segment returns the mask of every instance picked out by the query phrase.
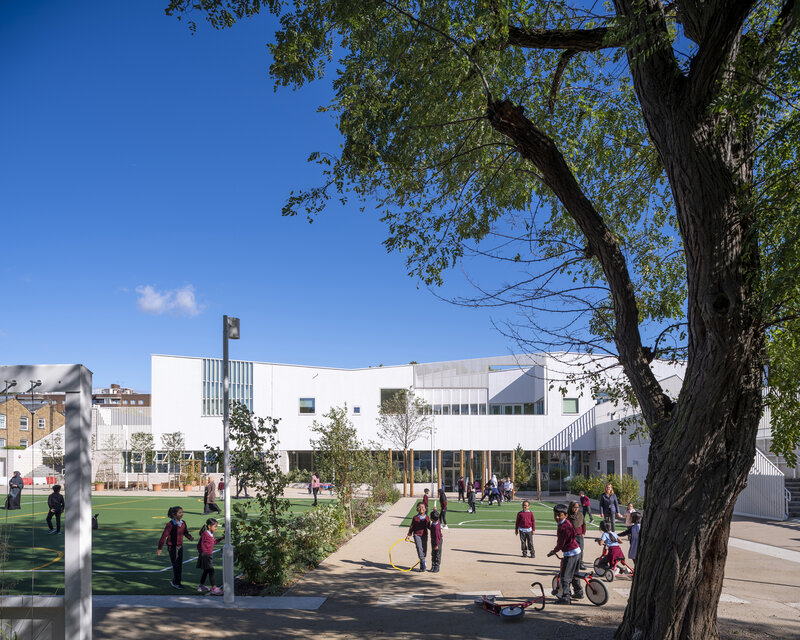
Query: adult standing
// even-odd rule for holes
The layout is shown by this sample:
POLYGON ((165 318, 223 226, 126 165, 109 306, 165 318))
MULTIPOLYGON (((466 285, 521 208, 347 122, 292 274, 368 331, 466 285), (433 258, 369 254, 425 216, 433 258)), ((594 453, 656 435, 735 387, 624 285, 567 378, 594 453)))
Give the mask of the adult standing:
POLYGON ((576 501, 571 501, 568 506, 568 513, 567 517, 575 531, 575 535, 581 551, 579 563, 580 570, 586 570, 583 557, 584 551, 584 538, 586 531, 586 526, 584 517, 580 509, 580 504, 576 501))
POLYGON ((439 488, 438 500, 440 505, 440 512, 439 516, 441 524, 441 529, 448 529, 446 520, 447 504, 447 498, 443 484, 439 488))
POLYGON ((610 530, 615 532, 615 517, 623 518, 620 512, 619 502, 614 492, 611 483, 608 483, 605 488, 605 492, 600 496, 599 503, 600 512, 603 518, 608 521, 610 530))
POLYGON ((205 488, 205 505, 204 514, 215 512, 221 514, 221 511, 216 503, 216 494, 217 488, 214 477, 210 476, 207 484, 205 488))
POLYGON ((466 502, 465 487, 466 489, 465 480, 463 476, 459 478, 457 483, 458 491, 458 501, 462 502, 466 502))
POLYGON ((14 510, 22 508, 20 502, 22 490, 24 486, 23 480, 19 471, 15 471, 12 477, 9 481, 9 490, 5 506, 7 510, 14 510))
POLYGON ((313 506, 317 506, 318 502, 318 493, 321 485, 320 480, 315 470, 312 474, 311 487, 314 499, 313 506))

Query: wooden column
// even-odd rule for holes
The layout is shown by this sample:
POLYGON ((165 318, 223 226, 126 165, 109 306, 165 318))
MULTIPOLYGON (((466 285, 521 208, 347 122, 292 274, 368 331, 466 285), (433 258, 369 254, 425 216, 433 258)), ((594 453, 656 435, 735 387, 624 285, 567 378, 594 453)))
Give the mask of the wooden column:
POLYGON ((469 455, 469 462, 468 467, 469 479, 474 485, 474 478, 475 480, 474 471, 473 450, 470 450, 469 455))
POLYGON ((537 501, 541 502, 541 471, 540 452, 538 449, 536 452, 536 479, 537 497, 537 501))
POLYGON ((464 475, 464 450, 460 450, 460 475, 463 479, 464 475))
POLYGON ((408 495, 407 492, 408 468, 408 450, 404 448, 403 461, 403 495, 404 497, 408 495))
POLYGON ((485 486, 491 476, 488 473, 487 455, 487 451, 485 449, 483 452, 483 478, 484 476, 483 485, 485 486))
POLYGON ((512 450, 511 455, 511 480, 513 484, 513 487, 511 495, 512 499, 513 499, 516 488, 515 465, 515 452, 516 451, 512 450))
POLYGON ((487 476, 490 481, 492 476, 494 470, 492 468, 491 455, 492 453, 490 449, 488 452, 487 450, 487 476))
POLYGON ((414 450, 410 448, 410 466, 409 470, 410 494, 412 498, 414 495, 414 450))

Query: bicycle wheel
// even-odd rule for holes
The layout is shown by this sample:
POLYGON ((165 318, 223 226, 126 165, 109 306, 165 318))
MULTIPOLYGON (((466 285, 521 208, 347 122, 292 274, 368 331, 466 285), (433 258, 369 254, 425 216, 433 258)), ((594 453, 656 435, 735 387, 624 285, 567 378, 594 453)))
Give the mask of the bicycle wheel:
POLYGON ((556 596, 558 595, 559 583, 558 577, 557 575, 553 577, 552 586, 552 595, 556 596))
POLYGON ((521 620, 524 615, 524 609, 518 606, 508 606, 501 609, 500 614, 501 619, 505 621, 514 621, 521 620))
POLYGON ((609 593, 606 585, 598 580, 587 580, 585 590, 586 595, 590 602, 597 606, 602 606, 608 601, 609 593))
POLYGON ((601 567, 600 565, 602 558, 601 556, 594 561, 593 565, 593 569, 594 575, 598 577, 602 577, 604 573, 604 571, 601 567))
POLYGON ((613 582, 615 576, 613 570, 609 569, 610 570, 606 570, 604 576, 603 576, 606 582, 613 582))

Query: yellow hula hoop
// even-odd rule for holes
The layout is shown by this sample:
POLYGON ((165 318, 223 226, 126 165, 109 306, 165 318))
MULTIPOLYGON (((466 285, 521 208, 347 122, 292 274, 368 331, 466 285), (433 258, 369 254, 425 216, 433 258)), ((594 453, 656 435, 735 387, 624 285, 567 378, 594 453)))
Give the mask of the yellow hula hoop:
POLYGON ((392 567, 397 570, 403 572, 408 572, 414 569, 417 565, 421 564, 419 558, 415 564, 408 568, 404 568, 396 566, 393 562, 391 553, 393 548, 398 544, 405 541, 412 542, 402 538, 390 546, 389 553, 389 561, 392 567))

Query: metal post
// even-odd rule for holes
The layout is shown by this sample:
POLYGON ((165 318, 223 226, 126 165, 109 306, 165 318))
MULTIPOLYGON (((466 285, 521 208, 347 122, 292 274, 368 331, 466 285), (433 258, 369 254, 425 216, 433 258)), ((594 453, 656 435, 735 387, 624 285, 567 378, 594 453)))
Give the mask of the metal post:
POLYGON ((619 436, 619 466, 618 475, 621 476, 622 474, 622 467, 623 469, 622 460, 622 436, 621 429, 618 428, 619 436))
POLYGON ((224 451, 224 480, 225 494, 224 498, 225 510, 225 543, 223 547, 223 598, 225 603, 230 604, 234 603, 234 552, 231 540, 231 498, 232 488, 230 484, 229 415, 229 369, 228 338, 239 339, 239 319, 223 315, 223 429, 224 451))
POLYGON ((124 426, 125 432, 125 450, 123 453, 123 459, 122 464, 124 465, 125 481, 125 489, 129 489, 128 466, 128 460, 126 460, 126 454, 129 460, 130 459, 129 446, 129 440, 128 435, 129 429, 129 425, 125 424, 124 426))

